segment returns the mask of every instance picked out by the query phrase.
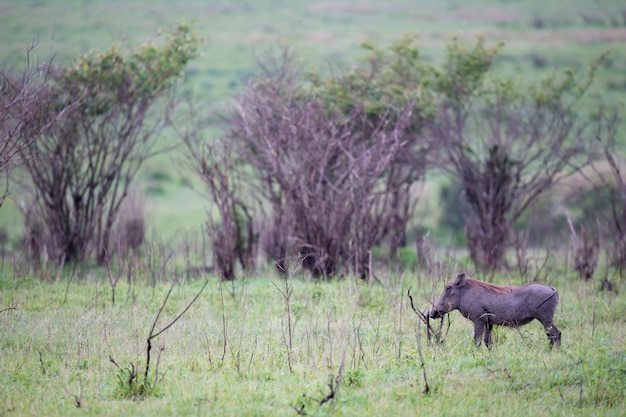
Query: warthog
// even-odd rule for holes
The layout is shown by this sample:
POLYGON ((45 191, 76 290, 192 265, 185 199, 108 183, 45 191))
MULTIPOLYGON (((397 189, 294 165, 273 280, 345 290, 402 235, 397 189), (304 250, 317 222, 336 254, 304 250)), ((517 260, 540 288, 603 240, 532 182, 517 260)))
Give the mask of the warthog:
POLYGON ((520 286, 499 286, 467 278, 463 274, 459 274, 454 281, 446 286, 444 291, 434 307, 429 314, 429 318, 438 318, 456 309, 465 317, 474 323, 474 340, 477 346, 481 343, 482 337, 487 346, 491 346, 491 334, 493 325, 500 325, 512 327, 518 327, 526 324, 535 319, 542 323, 545 329, 551 345, 559 347, 561 338, 561 333, 554 323, 553 318, 559 299, 559 295, 555 288, 541 284, 533 283, 520 286))

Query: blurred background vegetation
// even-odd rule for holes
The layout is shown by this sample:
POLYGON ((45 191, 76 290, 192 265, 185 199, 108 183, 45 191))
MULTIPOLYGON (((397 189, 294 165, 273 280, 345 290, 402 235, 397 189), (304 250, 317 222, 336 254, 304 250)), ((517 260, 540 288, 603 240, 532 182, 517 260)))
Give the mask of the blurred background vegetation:
MULTIPOLYGON (((623 104, 626 97, 626 5, 619 1, 572 0, 566 4, 536 0, 418 1, 348 1, 330 2, 303 0, 212 1, 116 0, 8 0, 0 3, 0 65, 4 68, 24 69, 26 48, 36 38, 39 46, 31 53, 31 61, 38 62, 54 57, 54 63, 65 65, 93 49, 102 50, 123 40, 136 49, 161 30, 173 27, 183 21, 189 22, 205 42, 198 48, 199 56, 188 64, 185 70, 184 94, 197 100, 198 108, 207 112, 227 106, 235 94, 258 75, 257 60, 286 46, 294 51, 304 72, 328 73, 331 68, 348 69, 369 53, 359 46, 365 42, 384 48, 407 33, 417 34, 421 53, 425 59, 435 61, 441 59, 451 36, 472 40, 480 34, 491 45, 503 40, 504 46, 494 65, 495 70, 507 76, 518 76, 531 82, 568 68, 581 71, 605 51, 611 52, 599 69, 582 105, 591 111, 603 105, 623 104)), ((181 149, 149 159, 143 166, 133 186, 144 202, 148 229, 166 237, 178 237, 188 232, 201 232, 211 205, 205 196, 191 188, 198 180, 181 149)), ((425 235, 445 246, 464 244, 462 209, 458 201, 461 184, 439 172, 430 172, 420 190, 417 217, 410 238, 414 241, 425 235)), ((570 204, 574 218, 610 208, 591 191, 580 193, 572 191, 584 189, 585 183, 575 176, 555 192, 539 200, 536 209, 520 221, 520 228, 529 227, 539 240, 551 233, 569 233, 565 217, 552 211, 564 201, 570 204)), ((11 242, 20 240, 23 221, 16 207, 21 197, 14 194, 0 209, 0 225, 11 242)), ((623 127, 617 136, 619 154, 626 150, 626 137, 623 127)), ((179 142, 173 132, 165 131, 159 140, 164 144, 179 142)))

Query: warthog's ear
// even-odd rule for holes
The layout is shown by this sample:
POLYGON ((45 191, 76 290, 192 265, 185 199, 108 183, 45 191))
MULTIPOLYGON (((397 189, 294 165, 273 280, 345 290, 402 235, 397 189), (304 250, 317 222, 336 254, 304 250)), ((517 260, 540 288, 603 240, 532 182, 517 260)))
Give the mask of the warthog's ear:
POLYGON ((459 274, 458 274, 455 280, 455 285, 459 285, 458 286, 465 284, 465 274, 463 273, 459 274))

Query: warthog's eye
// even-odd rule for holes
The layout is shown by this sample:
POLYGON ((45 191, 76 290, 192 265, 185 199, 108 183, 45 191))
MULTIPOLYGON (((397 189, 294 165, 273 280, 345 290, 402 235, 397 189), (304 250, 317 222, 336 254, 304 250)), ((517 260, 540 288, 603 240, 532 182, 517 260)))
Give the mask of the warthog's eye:
POLYGON ((447 285, 445 288, 446 291, 450 291, 452 288, 452 286, 451 285, 447 285))

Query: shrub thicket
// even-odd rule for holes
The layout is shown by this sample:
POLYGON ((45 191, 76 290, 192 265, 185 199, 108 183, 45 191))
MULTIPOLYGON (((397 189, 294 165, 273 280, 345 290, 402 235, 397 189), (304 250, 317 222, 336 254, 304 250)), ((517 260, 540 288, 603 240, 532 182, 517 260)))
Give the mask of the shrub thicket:
POLYGON ((290 252, 304 257, 303 265, 317 276, 330 276, 342 271, 367 276, 372 247, 386 244, 392 259, 406 242, 406 231, 414 212, 413 187, 432 166, 449 172, 462 186, 459 207, 464 220, 464 229, 470 256, 478 268, 492 271, 504 267, 506 250, 513 244, 513 227, 534 201, 556 182, 592 161, 597 138, 605 131, 607 118, 588 119, 580 112, 580 102, 591 83, 602 57, 591 65, 589 72, 580 78, 570 71, 543 79, 538 85, 502 77, 492 70, 502 45, 489 46, 480 38, 472 45, 453 38, 440 65, 423 59, 414 38, 404 37, 387 49, 364 45, 370 54, 362 63, 344 74, 333 70, 331 78, 316 74, 306 77, 296 69, 293 58, 287 52, 277 66, 262 66, 262 75, 237 96, 235 105, 227 115, 222 142, 228 144, 235 156, 232 171, 242 172, 267 211, 268 225, 263 242, 267 254, 280 264, 290 252))

